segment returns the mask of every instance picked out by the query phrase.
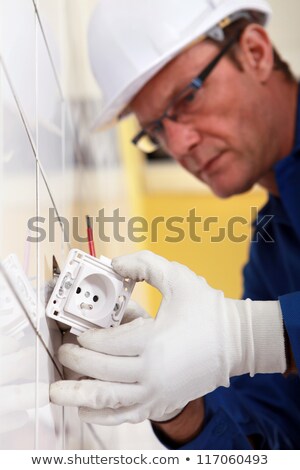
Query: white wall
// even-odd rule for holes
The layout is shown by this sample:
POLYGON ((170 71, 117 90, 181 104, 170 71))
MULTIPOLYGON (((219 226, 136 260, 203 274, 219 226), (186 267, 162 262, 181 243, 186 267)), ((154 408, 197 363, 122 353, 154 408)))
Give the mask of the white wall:
MULTIPOLYGON (((89 15, 96 0, 0 0, 0 258, 1 262, 0 286, 0 448, 52 449, 89 447, 98 448, 160 448, 147 424, 105 429, 97 426, 96 434, 88 427, 83 430, 75 410, 64 410, 49 403, 48 394, 48 383, 61 377, 62 372, 55 353, 61 341, 61 334, 53 323, 47 323, 44 310, 47 298, 45 289, 51 277, 52 253, 62 266, 71 243, 65 243, 60 226, 56 224, 55 241, 46 240, 41 243, 28 243, 28 219, 35 216, 48 218, 48 211, 51 207, 66 218, 90 205, 117 207, 122 203, 125 212, 128 208, 114 131, 98 136, 88 134, 88 122, 99 103, 101 96, 90 71, 87 56, 86 31, 89 15)), ((300 58, 299 54, 300 34, 298 23, 300 8, 299 0, 271 0, 275 15, 269 29, 274 42, 291 63, 295 72, 300 75, 300 58)), ((114 255, 126 247, 113 246, 103 247, 103 254, 114 255)))
MULTIPOLYGON (((0 441, 1 448, 62 448, 69 445, 67 427, 69 411, 50 404, 48 396, 49 383, 60 378, 63 374, 55 355, 62 336, 54 324, 47 325, 44 308, 46 302, 45 287, 51 278, 51 259, 53 252, 61 263, 69 248, 63 242, 61 230, 57 229, 55 243, 30 243, 26 241, 28 234, 27 222, 30 217, 47 215, 48 208, 55 207, 59 214, 66 210, 66 188, 62 185, 58 188, 56 182, 57 175, 63 175, 74 162, 72 129, 61 84, 62 59, 59 46, 44 9, 49 1, 37 2, 38 11, 44 18, 41 26, 31 0, 1 0, 0 7, 1 29, 1 97, 0 101, 1 123, 0 145, 1 163, 0 177, 1 181, 1 230, 0 259, 12 285, 2 277, 0 284, 1 291, 0 318, 1 354, 0 367, 1 421, 2 425, 0 441)), ((81 426, 72 410, 74 425, 81 433, 81 426)), ((63 24, 61 8, 57 8, 57 18, 61 19, 60 28, 63 24)))
MULTIPOLYGON (((65 57, 72 49, 66 36, 68 1, 39 0, 0 0, 0 9, 0 205, 0 258, 2 262, 0 282, 0 448, 46 449, 79 448, 83 445, 82 426, 77 417, 77 410, 66 409, 50 404, 48 396, 49 383, 62 377, 62 371, 55 355, 62 338, 55 324, 46 322, 45 313, 47 283, 51 278, 52 257, 54 253, 61 267, 72 242, 64 242, 61 227, 56 223, 54 242, 47 239, 40 243, 28 243, 28 219, 36 216, 48 218, 49 208, 55 208, 56 215, 67 217, 73 214, 81 194, 88 194, 93 198, 93 192, 85 178, 83 170, 84 157, 78 146, 78 119, 73 114, 65 88, 67 72, 65 57)), ((100 164, 105 153, 110 152, 112 162, 118 163, 118 155, 110 133, 102 137, 90 136, 91 150, 97 142, 97 155, 89 155, 90 160, 99 160, 100 164)), ((87 426, 84 433, 87 446, 91 429, 87 426)), ((101 194, 110 193, 104 182, 101 194)), ((81 15, 75 17, 80 30, 81 15)), ((100 447, 100 441, 93 439, 94 445, 100 447)))
POLYGON ((269 0, 273 10, 273 15, 268 29, 276 47, 282 55, 290 64, 295 74, 300 78, 300 30, 299 26, 300 8, 300 4, 299 0, 269 0))

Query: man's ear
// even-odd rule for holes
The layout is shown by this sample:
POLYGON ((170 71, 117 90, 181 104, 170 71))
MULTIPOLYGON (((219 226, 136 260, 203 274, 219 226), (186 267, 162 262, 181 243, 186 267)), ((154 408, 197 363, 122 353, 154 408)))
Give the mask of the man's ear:
POLYGON ((254 74, 261 83, 266 83, 268 80, 272 72, 274 64, 274 60, 273 47, 269 37, 265 29, 261 26, 257 24, 250 24, 245 29, 241 36, 239 45, 242 53, 243 67, 247 70, 254 74))

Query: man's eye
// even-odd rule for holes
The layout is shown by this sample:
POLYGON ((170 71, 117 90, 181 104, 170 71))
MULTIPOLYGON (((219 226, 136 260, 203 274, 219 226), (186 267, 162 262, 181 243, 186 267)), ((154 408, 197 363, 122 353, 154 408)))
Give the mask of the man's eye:
POLYGON ((190 92, 186 94, 183 98, 183 99, 186 103, 190 103, 191 102, 195 99, 195 95, 196 95, 195 91, 190 91, 190 92))
POLYGON ((173 106, 173 110, 172 110, 174 115, 178 116, 185 113, 190 111, 192 106, 196 105, 197 97, 197 90, 192 90, 192 89, 187 91, 184 95, 180 97, 177 102, 175 102, 173 106))

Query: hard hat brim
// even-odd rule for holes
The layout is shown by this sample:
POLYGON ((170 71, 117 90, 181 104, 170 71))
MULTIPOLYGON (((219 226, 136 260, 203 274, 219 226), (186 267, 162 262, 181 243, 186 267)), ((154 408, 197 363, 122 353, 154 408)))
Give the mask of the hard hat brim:
MULTIPOLYGON (((179 42, 166 53, 162 56, 158 57, 156 61, 146 65, 147 69, 138 71, 136 79, 131 79, 112 97, 104 105, 94 120, 91 125, 91 130, 94 131, 107 129, 117 123, 121 115, 121 118, 130 113, 123 113, 133 99, 151 79, 171 61, 190 45, 194 43, 196 39, 202 40, 206 38, 206 33, 215 25, 219 24, 221 19, 219 11, 215 11, 210 16, 208 20, 203 22, 199 28, 196 28, 180 42, 179 42)), ((271 8, 265 1, 262 5, 262 0, 236 0, 236 8, 232 8, 232 2, 227 1, 222 9, 222 20, 236 12, 241 11, 241 4, 248 6, 247 10, 255 11, 264 15, 264 24, 267 24, 272 12, 271 8)))

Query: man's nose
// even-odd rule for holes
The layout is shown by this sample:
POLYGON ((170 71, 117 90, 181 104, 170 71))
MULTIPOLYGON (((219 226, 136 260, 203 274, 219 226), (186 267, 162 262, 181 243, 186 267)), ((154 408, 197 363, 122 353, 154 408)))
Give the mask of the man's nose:
POLYGON ((190 155, 192 150, 201 143, 202 138, 200 132, 193 127, 191 124, 178 122, 167 118, 164 119, 165 139, 166 150, 175 160, 180 161, 185 155, 190 155))

